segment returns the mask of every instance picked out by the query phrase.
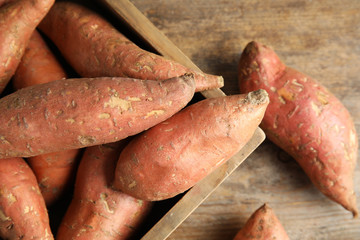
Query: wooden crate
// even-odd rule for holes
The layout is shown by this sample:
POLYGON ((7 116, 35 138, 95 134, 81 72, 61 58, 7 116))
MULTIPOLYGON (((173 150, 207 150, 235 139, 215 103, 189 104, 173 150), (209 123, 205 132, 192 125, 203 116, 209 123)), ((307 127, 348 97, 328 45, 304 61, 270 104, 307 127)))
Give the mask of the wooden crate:
MULTIPOLYGON (((170 205, 174 204, 164 215, 160 212, 161 217, 158 222, 152 226, 141 239, 144 240, 161 240, 165 239, 193 212, 220 184, 248 157, 265 139, 265 134, 259 127, 249 142, 234 156, 224 164, 198 183, 187 192, 170 200, 170 205)), ((101 0, 105 5, 114 12, 117 17, 126 24, 148 44, 161 55, 165 57, 176 61, 191 69, 202 71, 157 28, 128 0, 101 0)), ((205 98, 209 98, 225 96, 225 93, 219 89, 213 89, 200 92, 205 98)), ((169 207, 169 203, 165 203, 165 209, 169 207)), ((144 229, 148 230, 149 224, 144 229)))

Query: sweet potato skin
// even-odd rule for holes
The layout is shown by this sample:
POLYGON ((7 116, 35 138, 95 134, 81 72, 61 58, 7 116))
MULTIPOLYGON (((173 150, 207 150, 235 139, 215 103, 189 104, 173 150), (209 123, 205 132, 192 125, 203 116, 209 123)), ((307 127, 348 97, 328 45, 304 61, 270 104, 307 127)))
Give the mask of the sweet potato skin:
POLYGON ((78 170, 73 200, 72 201, 60 225, 56 239, 63 240, 73 239, 82 240, 92 239, 113 240, 129 239, 129 238, 147 214, 151 207, 151 203, 133 198, 128 195, 110 188, 114 175, 114 171, 120 152, 125 145, 123 141, 97 146, 93 146, 86 149, 78 170))
POLYGON ((33 31, 49 10, 55 1, 56 0, 36 0, 32 1, 24 0, 20 0, 16 1, 5 1, 0 4, 0 43, 1 41, 0 50, 0 93, 2 92, 15 72, 23 54, 28 41, 33 31))
POLYGON ((46 206, 51 206, 57 202, 70 190, 74 183, 76 170, 81 152, 79 149, 71 149, 58 152, 53 152, 32 157, 28 158, 27 161, 34 173, 36 177, 42 194, 46 204, 46 206))
POLYGON ((266 204, 265 204, 254 212, 245 224, 243 228, 237 233, 233 240, 246 240, 250 239, 267 240, 273 239, 280 240, 290 240, 284 228, 272 209, 266 204))
POLYGON ((22 158, 11 158, 7 159, 0 159, 0 237, 4 239, 21 239, 25 240, 34 239, 38 239, 49 240, 54 239, 52 235, 49 223, 49 219, 45 203, 38 186, 36 178, 31 169, 22 158))
POLYGON ((203 100, 187 107, 170 118, 135 137, 123 151, 120 156, 115 172, 114 187, 134 197, 145 200, 154 201, 170 198, 188 189, 240 150, 252 136, 262 118, 268 103, 267 93, 261 90, 247 94, 230 96, 203 100))
POLYGON ((61 79, 68 78, 65 70, 57 59, 51 51, 42 37, 36 29, 32 34, 27 45, 23 56, 17 68, 12 81, 13 85, 15 89, 19 89, 30 86, 49 82, 61 79))
MULTIPOLYGON (((72 185, 75 178, 75 173, 78 157, 80 151, 76 149, 65 150, 65 151, 49 153, 28 158, 27 161, 31 168, 34 172, 38 181, 40 189, 44 198, 46 205, 50 206, 57 202, 70 187, 72 185)), ((14 75, 12 82, 15 89, 19 89, 30 86, 49 82, 60 79, 65 79, 67 76, 65 70, 56 58, 47 45, 37 30, 35 30, 32 35, 25 50, 25 52, 14 75)))
POLYGON ((218 88, 223 87, 224 82, 222 77, 205 74, 193 71, 174 61, 166 59, 160 56, 144 50, 140 48, 130 41, 99 15, 79 5, 69 2, 57 2, 38 27, 56 44, 60 51, 74 69, 83 77, 130 77, 139 79, 162 80, 182 75, 188 72, 193 72, 196 84, 196 91, 201 91, 213 88, 218 88))
POLYGON ((356 164, 358 144, 357 136, 353 121, 348 111, 336 97, 317 81, 306 75, 284 65, 274 51, 268 47, 256 42, 251 42, 246 47, 242 54, 239 64, 239 83, 240 91, 245 92, 260 88, 266 89, 269 93, 271 103, 267 110, 261 125, 268 138, 291 155, 301 166, 314 184, 321 192, 334 201, 340 204, 346 209, 352 212, 354 216, 358 215, 356 203, 356 198, 353 188, 353 174, 356 164))
POLYGON ((0 119, 0 158, 6 158, 14 156, 20 156, 27 157, 69 149, 74 149, 117 141, 145 130, 168 118, 185 106, 192 98, 195 88, 192 75, 186 75, 162 81, 156 81, 120 78, 65 79, 43 84, 31 86, 17 91, 5 97, 0 100, 0 108, 2 112, 0 119))

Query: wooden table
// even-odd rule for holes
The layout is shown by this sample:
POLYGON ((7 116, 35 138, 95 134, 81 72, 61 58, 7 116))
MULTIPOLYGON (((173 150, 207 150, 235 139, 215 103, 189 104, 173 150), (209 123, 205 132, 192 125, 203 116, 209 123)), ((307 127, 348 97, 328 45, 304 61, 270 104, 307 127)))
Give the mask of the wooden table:
MULTIPOLYGON (((241 52, 248 42, 255 40, 273 47, 286 64, 317 79, 332 91, 343 103, 348 108, 354 119, 358 133, 360 133, 360 82, 360 1, 355 0, 335 1, 284 0, 278 1, 244 0, 132 0, 136 7, 142 12, 189 57, 205 72, 221 75, 225 78, 225 86, 221 89, 228 95, 238 93, 237 82, 237 65, 241 52)), ((254 210, 266 202, 273 208, 291 239, 308 240, 312 239, 341 240, 360 239, 360 219, 353 219, 350 213, 325 197, 315 188, 295 161, 267 139, 178 229, 168 239, 203 240, 231 240, 254 210)), ((354 178, 358 202, 360 202, 360 157, 354 178)))

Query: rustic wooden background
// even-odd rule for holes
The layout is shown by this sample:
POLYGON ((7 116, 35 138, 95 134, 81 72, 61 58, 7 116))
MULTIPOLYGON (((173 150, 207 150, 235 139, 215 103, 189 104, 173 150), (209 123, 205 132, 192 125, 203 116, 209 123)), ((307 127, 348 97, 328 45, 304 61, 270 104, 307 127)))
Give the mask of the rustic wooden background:
MULTIPOLYGON (((190 58, 205 72, 221 75, 225 78, 224 92, 229 95, 238 93, 237 82, 237 65, 241 52, 248 42, 255 40, 273 47, 286 64, 317 79, 332 91, 343 103, 348 108, 354 119, 358 133, 360 133, 360 84, 360 0, 333 1, 289 0, 272 1, 248 0, 132 0, 136 7, 143 13, 190 58)), ((254 210, 266 202, 273 208, 291 239, 298 240, 322 239, 331 240, 350 240, 360 239, 360 219, 352 219, 351 214, 322 195, 311 183, 295 161, 272 143, 266 140, 178 229, 170 236, 170 240, 219 240, 231 240, 254 210)), ((360 203, 360 157, 354 178, 357 196, 360 203)))

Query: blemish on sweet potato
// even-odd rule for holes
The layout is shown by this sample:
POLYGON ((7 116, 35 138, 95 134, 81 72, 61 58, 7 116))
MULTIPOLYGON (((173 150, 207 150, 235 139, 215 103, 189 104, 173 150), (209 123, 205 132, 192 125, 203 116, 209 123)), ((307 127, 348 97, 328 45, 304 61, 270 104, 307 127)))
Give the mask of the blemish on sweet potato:
POLYGON ((64 121, 71 124, 72 124, 76 122, 76 120, 72 118, 69 118, 64 121))
POLYGON ((85 146, 94 144, 95 142, 96 144, 96 138, 93 136, 80 136, 79 135, 78 140, 80 143, 80 144, 85 146))
POLYGON ((108 113, 101 113, 97 116, 101 119, 108 119, 112 116, 108 113))
POLYGON ((11 221, 12 219, 4 214, 4 213, 0 208, 0 220, 4 222, 5 221, 11 221))
POLYGON ((120 98, 116 96, 111 96, 109 101, 104 103, 104 107, 106 108, 108 107, 113 108, 117 108, 121 110, 122 111, 126 111, 130 109, 131 107, 131 102, 120 98))
POLYGON ((153 116, 158 117, 160 115, 164 114, 165 111, 163 110, 153 110, 150 112, 146 113, 145 117, 144 117, 145 119, 153 116))

